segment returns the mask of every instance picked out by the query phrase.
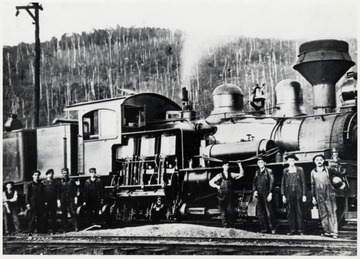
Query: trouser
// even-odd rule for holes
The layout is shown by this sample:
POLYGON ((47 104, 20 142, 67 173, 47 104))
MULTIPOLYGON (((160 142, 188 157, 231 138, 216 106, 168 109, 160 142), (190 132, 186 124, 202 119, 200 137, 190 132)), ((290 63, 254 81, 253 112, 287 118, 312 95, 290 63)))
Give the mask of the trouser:
POLYGON ((44 233, 44 207, 32 207, 32 208, 29 212, 29 232, 32 233, 34 232, 35 228, 35 222, 37 223, 37 227, 38 233, 44 233))
POLYGON ((290 232, 293 233, 297 231, 302 234, 304 231, 303 209, 302 206, 302 196, 299 195, 299 197, 294 193, 289 193, 287 202, 288 206, 288 217, 290 232))
POLYGON ((272 203, 267 201, 267 196, 259 195, 258 198, 257 209, 257 213, 258 219, 263 230, 275 230, 274 217, 272 205, 272 203))
POLYGON ((90 200, 86 202, 86 206, 85 208, 89 216, 91 223, 98 223, 99 221, 99 216, 98 218, 100 207, 101 207, 100 202, 96 201, 94 201, 90 200))
POLYGON ((51 221, 51 225, 52 231, 54 234, 57 230, 57 205, 56 201, 52 203, 48 203, 45 207, 44 223, 44 229, 47 233, 48 229, 48 224, 49 218, 51 221))
POLYGON ((232 196, 231 194, 227 194, 226 196, 220 199, 218 199, 221 216, 222 226, 225 227, 232 223, 233 219, 233 211, 232 196))
POLYGON ((326 233, 338 235, 338 225, 336 211, 337 210, 335 193, 318 193, 317 196, 317 200, 319 212, 319 214, 322 226, 325 232, 326 233))
POLYGON ((70 216, 73 226, 75 229, 75 231, 78 227, 76 216, 76 210, 75 203, 72 201, 61 201, 61 210, 62 214, 61 218, 63 230, 67 230, 68 228, 68 219, 67 217, 69 211, 70 216))
POLYGON ((10 209, 10 213, 6 213, 6 209, 4 207, 3 213, 5 224, 5 233, 10 233, 11 231, 11 224, 12 222, 15 228, 15 231, 18 232, 20 231, 20 224, 18 215, 18 211, 15 209, 10 209))

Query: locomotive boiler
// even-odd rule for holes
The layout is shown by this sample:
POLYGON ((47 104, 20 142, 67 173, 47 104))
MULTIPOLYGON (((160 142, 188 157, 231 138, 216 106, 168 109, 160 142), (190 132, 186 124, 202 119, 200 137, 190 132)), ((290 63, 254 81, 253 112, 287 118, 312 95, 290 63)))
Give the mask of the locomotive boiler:
MULTIPOLYGON (((300 46, 298 62, 293 67, 310 82, 313 88, 313 115, 307 115, 302 108, 303 98, 300 82, 289 79, 280 81, 275 88, 276 98, 275 108, 273 114, 264 114, 256 103, 264 102, 264 96, 254 95, 252 101, 257 110, 250 113, 244 112, 243 93, 240 87, 226 83, 215 88, 213 92, 213 109, 208 117, 198 120, 185 95, 182 107, 166 97, 153 93, 129 94, 115 98, 71 105, 64 111, 77 113, 77 120, 62 119, 56 120, 57 125, 30 130, 18 129, 4 133, 4 168, 3 180, 15 180, 19 187, 30 178, 31 169, 47 170, 52 167, 59 177, 62 167, 68 167, 72 177, 77 179, 79 190, 79 201, 81 201, 81 189, 89 168, 96 167, 105 186, 104 208, 99 212, 108 223, 114 220, 127 221, 135 219, 153 219, 152 210, 154 202, 162 202, 164 210, 162 215, 163 219, 176 219, 194 217, 219 218, 215 191, 208 184, 209 180, 222 169, 220 162, 225 159, 231 161, 231 170, 238 171, 237 162, 241 161, 245 171, 244 177, 237 181, 235 188, 237 220, 245 220, 256 215, 252 192, 252 183, 256 169, 256 157, 261 154, 266 157, 268 166, 273 169, 275 179, 274 204, 277 217, 284 217, 284 207, 280 198, 280 182, 285 164, 283 156, 293 152, 300 159, 299 163, 305 170, 309 191, 310 185, 310 172, 313 167, 312 157, 318 154, 324 155, 329 166, 338 167, 347 186, 346 190, 337 191, 339 219, 344 220, 356 216, 357 174, 357 74, 353 72, 347 74, 347 79, 341 86, 342 105, 337 107, 335 84, 354 64, 348 53, 348 45, 345 41, 329 40, 306 42, 300 46)), ((78 217, 82 217, 80 206, 78 217)))

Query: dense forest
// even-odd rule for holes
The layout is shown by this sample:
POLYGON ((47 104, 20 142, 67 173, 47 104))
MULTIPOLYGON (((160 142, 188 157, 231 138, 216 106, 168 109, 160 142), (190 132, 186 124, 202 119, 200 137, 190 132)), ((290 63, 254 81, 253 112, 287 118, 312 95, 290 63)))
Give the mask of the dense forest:
MULTIPOLYGON (((211 95, 215 87, 226 82, 240 86, 244 93, 245 110, 250 109, 248 102, 250 92, 255 84, 264 84, 267 96, 266 109, 270 113, 274 104, 274 88, 280 80, 290 78, 298 80, 303 87, 306 112, 311 113, 312 94, 311 87, 292 67, 295 63, 298 47, 301 42, 275 39, 262 39, 242 37, 212 41, 196 40, 189 44, 191 36, 179 31, 156 28, 128 28, 118 27, 114 29, 95 30, 87 33, 64 35, 60 39, 54 38, 41 44, 40 126, 49 125, 54 118, 69 116, 62 111, 65 106, 80 102, 117 97, 124 94, 124 89, 139 92, 156 92, 164 95, 181 104, 181 87, 187 87, 195 109, 200 117, 208 115, 212 108, 211 95)), ((5 121, 9 112, 16 113, 27 129, 31 127, 33 115, 34 63, 34 44, 20 44, 16 46, 4 46, 3 51, 3 117, 5 121)), ((353 60, 357 60, 355 39, 349 39, 350 54, 353 60)))

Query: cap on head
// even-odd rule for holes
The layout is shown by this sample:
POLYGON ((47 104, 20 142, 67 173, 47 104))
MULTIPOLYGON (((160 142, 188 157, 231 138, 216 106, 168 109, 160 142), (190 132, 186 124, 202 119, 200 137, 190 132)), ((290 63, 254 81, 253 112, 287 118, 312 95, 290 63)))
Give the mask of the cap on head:
POLYGON ((288 160, 290 158, 295 159, 293 160, 298 161, 299 160, 297 156, 294 154, 289 154, 285 156, 285 160, 288 160))
POLYGON ((64 172, 69 172, 69 169, 67 168, 62 168, 61 170, 62 174, 64 172))
POLYGON ((41 173, 39 170, 33 170, 32 173, 33 176, 35 173, 38 173, 40 177, 41 173))
POLYGON ((324 155, 320 154, 316 155, 313 157, 313 162, 315 162, 315 159, 318 157, 322 157, 324 161, 325 159, 324 155))
POLYGON ((49 169, 48 171, 47 169, 46 175, 51 174, 51 173, 54 174, 54 170, 53 169, 49 169))

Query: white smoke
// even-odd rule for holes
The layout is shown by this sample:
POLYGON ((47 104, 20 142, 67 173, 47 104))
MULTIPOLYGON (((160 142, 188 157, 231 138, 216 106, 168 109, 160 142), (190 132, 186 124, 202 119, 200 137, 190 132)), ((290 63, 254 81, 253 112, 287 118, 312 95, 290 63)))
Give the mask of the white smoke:
POLYGON ((184 32, 184 38, 183 47, 181 55, 181 77, 182 87, 185 87, 188 91, 189 95, 189 99, 196 102, 197 98, 197 90, 201 87, 198 83, 197 79, 199 75, 199 65, 202 59, 210 56, 216 54, 215 49, 223 44, 230 42, 238 38, 240 36, 235 36, 216 34, 209 32, 189 31, 184 32))

